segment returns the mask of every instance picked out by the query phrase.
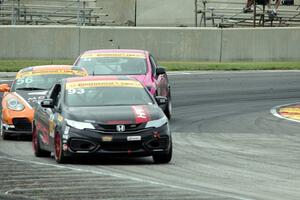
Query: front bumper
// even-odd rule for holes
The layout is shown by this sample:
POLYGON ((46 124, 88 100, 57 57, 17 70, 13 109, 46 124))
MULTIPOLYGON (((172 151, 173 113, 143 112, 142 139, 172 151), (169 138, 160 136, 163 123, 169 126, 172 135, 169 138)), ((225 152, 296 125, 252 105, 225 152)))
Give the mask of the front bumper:
POLYGON ((5 132, 6 135, 13 136, 18 136, 23 135, 27 136, 28 134, 28 136, 32 135, 32 130, 30 129, 21 129, 17 127, 14 125, 12 125, 6 124, 2 122, 2 126, 3 132, 5 132))
POLYGON ((27 108, 22 111, 15 111, 7 109, 2 109, 2 126, 4 133, 11 136, 26 135, 31 135, 32 133, 32 123, 34 112, 32 109, 27 108))
POLYGON ((169 127, 166 123, 165 125, 159 128, 155 128, 147 129, 137 132, 133 133, 128 133, 124 132, 120 133, 108 133, 102 132, 95 130, 79 130, 70 128, 67 135, 65 130, 62 136, 64 148, 64 152, 65 156, 92 155, 104 155, 127 156, 150 156, 156 154, 162 153, 166 153, 170 150, 171 142, 171 137, 169 127))

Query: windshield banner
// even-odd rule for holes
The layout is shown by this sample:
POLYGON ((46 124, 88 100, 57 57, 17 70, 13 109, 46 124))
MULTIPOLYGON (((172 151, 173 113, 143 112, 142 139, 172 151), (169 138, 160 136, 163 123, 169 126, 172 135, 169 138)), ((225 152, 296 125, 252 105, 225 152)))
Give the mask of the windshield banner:
POLYGON ((26 77, 31 76, 48 75, 63 74, 72 75, 83 76, 87 76, 87 73, 84 71, 68 69, 58 69, 60 70, 55 69, 51 70, 52 69, 48 69, 46 70, 28 71, 27 72, 19 73, 18 73, 16 77, 17 79, 26 77))
POLYGON ((139 53, 87 53, 81 56, 83 57, 80 58, 91 58, 104 57, 108 58, 106 57, 115 57, 132 58, 146 58, 145 54, 139 53))
POLYGON ((119 81, 121 80, 116 81, 102 80, 100 81, 91 81, 73 82, 69 82, 66 84, 66 88, 67 90, 71 89, 84 88, 105 87, 130 87, 139 88, 143 88, 142 84, 136 81, 128 80, 119 81))

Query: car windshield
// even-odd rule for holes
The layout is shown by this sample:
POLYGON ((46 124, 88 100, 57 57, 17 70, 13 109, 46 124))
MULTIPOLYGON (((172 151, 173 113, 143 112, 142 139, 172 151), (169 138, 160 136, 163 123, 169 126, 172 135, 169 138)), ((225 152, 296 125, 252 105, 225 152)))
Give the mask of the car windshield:
POLYGON ((91 58, 87 57, 83 57, 78 61, 77 65, 86 69, 90 75, 129 75, 146 74, 147 70, 146 63, 146 59, 144 58, 120 57, 95 57, 91 58))
POLYGON ((15 80, 12 87, 12 91, 21 90, 49 90, 55 82, 64 78, 70 77, 74 77, 74 75, 66 74, 47 74, 43 75, 38 75, 22 77, 15 80))
POLYGON ((143 87, 139 88, 131 87, 85 87, 83 88, 70 88, 66 90, 65 101, 66 105, 73 107, 85 107, 94 106, 92 107, 101 106, 108 106, 143 105, 149 105, 153 104, 153 102, 149 95, 143 87))

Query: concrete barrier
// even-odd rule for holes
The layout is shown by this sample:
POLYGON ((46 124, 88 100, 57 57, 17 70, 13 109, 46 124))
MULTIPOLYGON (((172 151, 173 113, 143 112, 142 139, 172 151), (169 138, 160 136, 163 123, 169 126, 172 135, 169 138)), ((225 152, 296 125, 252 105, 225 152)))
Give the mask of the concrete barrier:
POLYGON ((250 61, 300 60, 300 28, 267 28, 245 29, 228 29, 206 28, 157 28, 141 27, 137 28, 131 27, 81 27, 55 26, 0 26, 0 59, 61 59, 65 58, 72 59, 76 58, 81 52, 91 49, 123 48, 134 49, 143 49, 148 50, 154 54, 159 60, 172 61, 250 61))
POLYGON ((296 60, 300 60, 300 28, 262 28, 248 29, 223 29, 222 34, 222 44, 221 61, 241 61, 245 60, 260 61, 273 61, 296 60))
POLYGON ((27 59, 55 59, 70 58, 74 58, 78 55, 79 51, 79 28, 73 27, 65 27, 57 26, 53 27, 35 26, 0 26, 0 58, 27 59))
POLYGON ((209 29, 183 28, 135 28, 109 27, 95 28, 92 27, 88 28, 81 28, 80 33, 80 48, 81 52, 85 50, 91 49, 114 48, 143 49, 151 51, 155 56, 162 60, 189 60, 193 61, 200 60, 206 61, 213 60, 219 60, 220 56, 221 30, 208 28, 209 29))

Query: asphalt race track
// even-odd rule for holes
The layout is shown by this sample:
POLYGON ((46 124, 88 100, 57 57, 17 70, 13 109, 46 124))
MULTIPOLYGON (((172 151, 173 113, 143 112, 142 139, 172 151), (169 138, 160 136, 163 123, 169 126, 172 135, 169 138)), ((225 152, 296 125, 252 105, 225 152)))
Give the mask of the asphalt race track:
POLYGON ((143 199, 147 200, 154 199, 184 199, 227 200, 231 199, 280 200, 300 200, 300 123, 289 121, 275 117, 270 113, 270 109, 276 106, 300 101, 300 71, 290 72, 210 72, 188 73, 172 73, 170 77, 173 97, 174 116, 171 122, 173 132, 174 156, 170 164, 157 165, 152 163, 152 158, 125 158, 85 160, 79 160, 67 165, 57 165, 53 158, 34 158, 30 142, 23 139, 12 141, 0 141, 0 199, 121 199, 132 200, 143 199))

